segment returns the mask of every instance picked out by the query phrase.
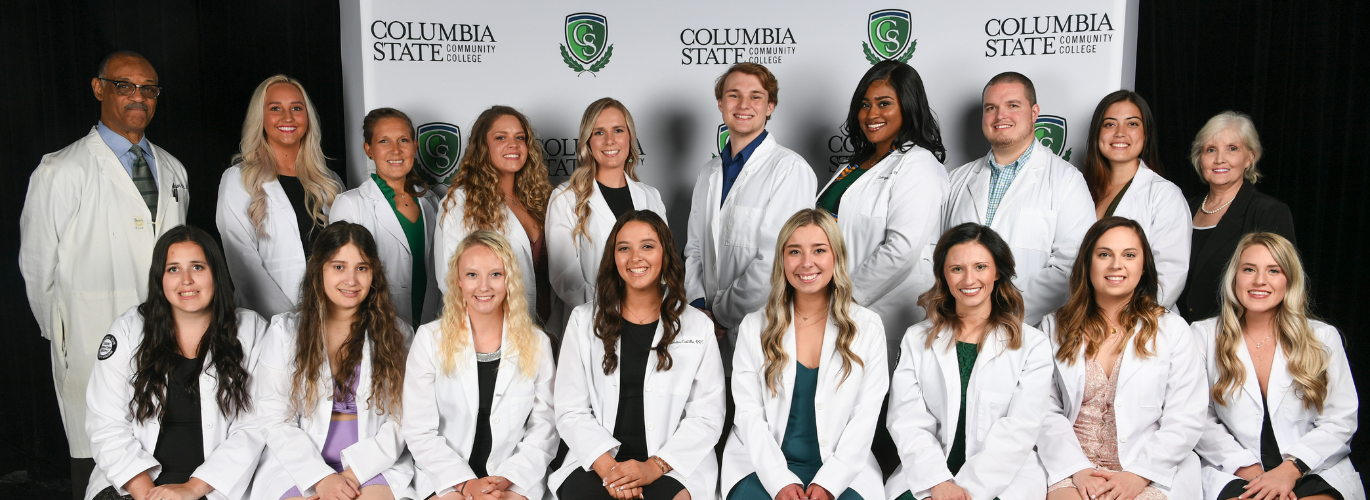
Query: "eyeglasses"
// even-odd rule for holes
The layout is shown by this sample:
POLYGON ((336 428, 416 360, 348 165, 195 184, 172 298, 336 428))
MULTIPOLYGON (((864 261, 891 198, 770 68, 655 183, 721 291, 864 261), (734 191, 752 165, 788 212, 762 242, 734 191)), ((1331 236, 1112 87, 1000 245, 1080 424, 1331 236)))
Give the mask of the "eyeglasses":
POLYGON ((96 77, 100 80, 109 82, 115 86, 118 94, 125 96, 131 96, 137 89, 146 99, 156 99, 160 94, 162 87, 157 85, 139 85, 129 82, 112 80, 101 77, 96 77))

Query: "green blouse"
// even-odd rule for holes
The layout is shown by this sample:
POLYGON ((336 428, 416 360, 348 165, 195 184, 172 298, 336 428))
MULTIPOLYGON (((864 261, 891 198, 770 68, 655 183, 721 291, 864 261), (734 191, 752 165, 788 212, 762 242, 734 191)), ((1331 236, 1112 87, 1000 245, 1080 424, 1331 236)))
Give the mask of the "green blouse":
POLYGON ((959 417, 953 443, 947 459, 948 468, 953 475, 957 474, 966 461, 966 403, 968 386, 975 362, 978 356, 978 344, 968 343, 957 341, 956 346, 960 377, 961 395, 960 393, 959 417))
POLYGON ((422 320, 422 312, 426 294, 427 278, 427 272, 425 264, 426 245, 425 238, 425 226, 421 208, 417 220, 412 222, 402 213, 397 208, 394 198, 396 193, 383 179, 373 172, 371 176, 385 196, 407 238, 411 252, 412 269, 411 274, 411 301, 412 319, 416 327, 422 320))
POLYGON ((815 205, 819 208, 823 208, 833 215, 837 216, 842 196, 844 195, 846 190, 860 177, 870 169, 857 168, 854 169, 844 177, 836 180, 822 194, 815 205))

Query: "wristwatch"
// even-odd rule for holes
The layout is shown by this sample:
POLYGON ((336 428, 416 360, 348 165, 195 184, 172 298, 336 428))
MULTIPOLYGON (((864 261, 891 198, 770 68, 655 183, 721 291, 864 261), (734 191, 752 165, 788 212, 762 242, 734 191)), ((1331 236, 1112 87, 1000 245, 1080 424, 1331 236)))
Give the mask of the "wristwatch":
POLYGON ((1311 469, 1300 459, 1296 457, 1291 457, 1287 459, 1287 460, 1292 462, 1296 469, 1300 472, 1301 476, 1305 476, 1309 473, 1311 469))

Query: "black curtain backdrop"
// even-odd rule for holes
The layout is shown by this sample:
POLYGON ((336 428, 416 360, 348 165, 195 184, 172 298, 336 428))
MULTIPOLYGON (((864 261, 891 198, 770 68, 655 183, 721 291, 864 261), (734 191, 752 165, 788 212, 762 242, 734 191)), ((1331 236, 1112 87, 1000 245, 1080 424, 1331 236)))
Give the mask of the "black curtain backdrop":
MULTIPOLYGON (((18 220, 30 173, 42 157, 84 136, 100 115, 88 84, 101 57, 119 48, 140 51, 152 61, 166 90, 147 136, 184 163, 190 177, 190 223, 214 232, 214 207, 219 177, 236 151, 246 105, 255 86, 268 76, 282 72, 302 80, 320 115, 324 150, 341 173, 344 155, 343 103, 338 3, 324 0, 249 0, 229 2, 148 0, 136 3, 89 0, 22 0, 6 4, 0 22, 8 48, 0 60, 19 71, 9 75, 7 102, 14 106, 0 125, 2 135, 16 139, 0 158, 0 230, 9 235, 0 246, 0 312, 7 329, 0 355, 0 483, 0 493, 23 478, 51 486, 67 476, 68 460, 51 378, 48 342, 39 336, 18 270, 18 220)), ((1342 329, 1356 379, 1364 381, 1370 345, 1359 333, 1370 324, 1364 286, 1368 274, 1352 259, 1366 244, 1369 174, 1353 149, 1367 142, 1358 118, 1366 88, 1367 6, 1357 2, 1278 2, 1267 0, 1192 2, 1142 0, 1140 8, 1136 90, 1148 99, 1156 116, 1167 174, 1191 196, 1205 192, 1188 159, 1189 143, 1208 117, 1230 108, 1253 116, 1266 151, 1259 167, 1267 174, 1259 188, 1291 205, 1319 316, 1342 329)), ((1352 444, 1357 470, 1365 470, 1367 446, 1363 432, 1352 444)))

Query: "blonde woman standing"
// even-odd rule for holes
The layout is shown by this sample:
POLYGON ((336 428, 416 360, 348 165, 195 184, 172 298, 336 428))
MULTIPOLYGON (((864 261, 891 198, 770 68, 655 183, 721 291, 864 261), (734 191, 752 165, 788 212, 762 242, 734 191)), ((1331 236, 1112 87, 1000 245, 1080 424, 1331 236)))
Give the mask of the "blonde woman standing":
POLYGON ((1202 469, 1206 499, 1259 498, 1365 499, 1364 487, 1350 460, 1350 441, 1358 426, 1358 396, 1338 329, 1308 317, 1306 279, 1296 250, 1290 241, 1274 233, 1256 232, 1242 237, 1224 272, 1220 316, 1193 324, 1211 389, 1210 415, 1195 451, 1209 464, 1202 469))
POLYGON ((451 292, 444 299, 444 316, 419 328, 410 351, 405 375, 403 433, 415 460, 417 499, 434 494, 441 500, 458 500, 500 490, 503 500, 540 500, 544 497, 546 469, 557 450, 558 441, 553 420, 552 393, 555 371, 550 342, 533 324, 523 300, 521 270, 507 240, 492 231, 477 231, 466 237, 456 248, 448 277, 451 292))
POLYGON ((783 500, 884 499, 881 471, 870 448, 889 381, 884 331, 880 316, 854 303, 842 235, 833 217, 825 210, 809 208, 796 213, 783 225, 777 241, 771 275, 771 290, 765 309, 747 315, 740 324, 732 383, 737 415, 724 451, 722 485, 728 500, 783 500))
MULTIPOLYGON (((595 295, 595 282, 607 235, 621 215, 635 209, 652 211, 665 218, 665 207, 657 190, 638 180, 636 169, 641 162, 635 125, 631 114, 621 102, 607 97, 595 101, 585 111, 580 126, 577 152, 578 166, 570 179, 553 191, 547 211, 547 229, 550 282, 557 296, 569 309, 591 301, 595 295)), ((564 325, 548 325, 560 330, 564 325)))
POLYGON ((225 255, 235 286, 237 304, 267 317, 293 310, 300 299, 300 285, 315 236, 327 225, 329 208, 342 188, 342 181, 326 166, 320 143, 319 118, 301 83, 285 75, 276 75, 263 81, 253 94, 243 126, 239 152, 234 158, 235 165, 224 172, 219 185, 216 221, 225 249, 225 255))

